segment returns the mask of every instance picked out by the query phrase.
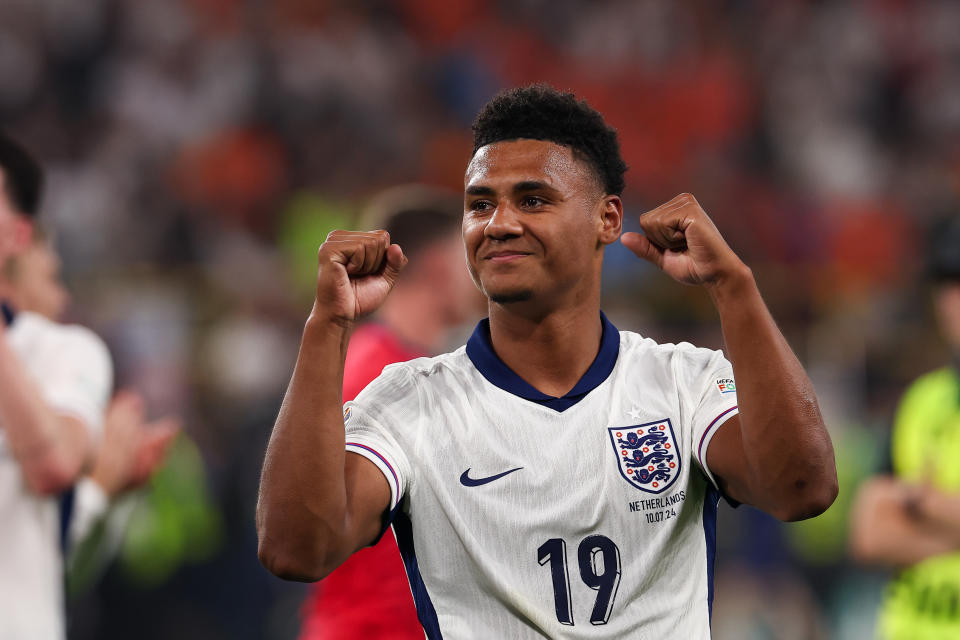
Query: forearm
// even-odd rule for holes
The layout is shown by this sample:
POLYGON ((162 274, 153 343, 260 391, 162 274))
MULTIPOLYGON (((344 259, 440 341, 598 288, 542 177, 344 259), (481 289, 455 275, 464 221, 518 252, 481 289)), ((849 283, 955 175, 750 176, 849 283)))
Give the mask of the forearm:
POLYGON ((955 549, 960 549, 960 494, 953 492, 945 492, 929 487, 916 487, 915 491, 913 508, 917 516, 955 549))
POLYGON ((0 421, 9 447, 31 489, 42 494, 55 493, 69 486, 81 472, 87 458, 88 446, 84 430, 68 424, 47 405, 36 386, 29 378, 19 358, 10 346, 4 332, 0 332, 0 421))
POLYGON ((794 520, 814 516, 829 507, 838 492, 833 447, 821 416, 813 386, 767 309, 749 269, 744 266, 728 277, 707 287, 719 312, 728 356, 733 365, 737 388, 741 441, 749 480, 748 502, 785 520, 794 520))
POLYGON ((342 413, 342 392, 343 366, 349 334, 347 327, 312 316, 306 324, 296 366, 268 444, 261 480, 257 514, 257 522, 261 561, 275 574, 292 579, 314 579, 321 573, 345 532, 347 499, 345 483, 345 443, 342 413))
POLYGON ((909 567, 931 557, 959 549, 957 539, 951 540, 942 529, 930 521, 911 513, 904 500, 905 488, 892 478, 878 477, 864 483, 857 494, 851 514, 851 527, 849 539, 851 553, 855 559, 862 563, 894 568, 909 567))

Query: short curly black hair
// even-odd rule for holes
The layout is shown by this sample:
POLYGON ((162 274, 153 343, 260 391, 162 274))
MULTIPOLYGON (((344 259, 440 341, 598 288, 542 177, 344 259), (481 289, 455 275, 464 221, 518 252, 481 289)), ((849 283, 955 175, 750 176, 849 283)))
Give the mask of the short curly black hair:
POLYGON ((625 186, 624 173, 628 169, 622 158, 616 131, 605 122, 601 114, 570 92, 562 92, 542 83, 529 86, 504 90, 492 98, 480 111, 472 126, 474 137, 473 155, 482 147, 497 142, 524 138, 549 141, 570 148, 593 168, 606 193, 620 196, 625 186))

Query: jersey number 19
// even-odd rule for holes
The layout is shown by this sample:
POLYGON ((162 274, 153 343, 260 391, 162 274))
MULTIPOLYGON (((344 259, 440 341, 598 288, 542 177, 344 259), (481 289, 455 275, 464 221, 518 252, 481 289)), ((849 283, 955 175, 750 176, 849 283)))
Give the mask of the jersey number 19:
MULTIPOLYGON (((593 608, 590 620, 591 624, 598 625, 606 624, 611 613, 620 579, 621 569, 619 549, 613 541, 603 535, 592 535, 587 537, 579 544, 577 554, 581 579, 588 586, 598 592, 593 608)), ((574 625, 567 560, 566 543, 562 538, 551 538, 538 548, 538 561, 541 566, 550 563, 553 585, 556 613, 559 623, 566 625, 574 625)))

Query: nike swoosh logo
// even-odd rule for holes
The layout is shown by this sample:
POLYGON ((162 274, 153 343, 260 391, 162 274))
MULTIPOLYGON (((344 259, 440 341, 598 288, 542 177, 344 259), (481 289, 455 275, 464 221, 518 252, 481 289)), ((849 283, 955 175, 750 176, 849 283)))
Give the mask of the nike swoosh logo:
POLYGON ((462 473, 460 477, 460 482, 463 486, 472 487, 483 485, 501 478, 516 471, 523 469, 523 467, 520 467, 511 469, 495 475, 476 479, 469 477, 470 467, 462 473))

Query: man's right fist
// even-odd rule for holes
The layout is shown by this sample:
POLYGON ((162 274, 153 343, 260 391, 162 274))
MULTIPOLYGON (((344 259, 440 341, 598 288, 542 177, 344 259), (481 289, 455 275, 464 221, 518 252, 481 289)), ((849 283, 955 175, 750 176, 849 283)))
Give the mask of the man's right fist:
POLYGON ((319 265, 316 301, 313 314, 327 320, 346 325, 378 309, 397 281, 400 273, 408 261, 398 244, 390 244, 389 234, 384 230, 365 232, 336 230, 331 232, 319 250, 319 265))

